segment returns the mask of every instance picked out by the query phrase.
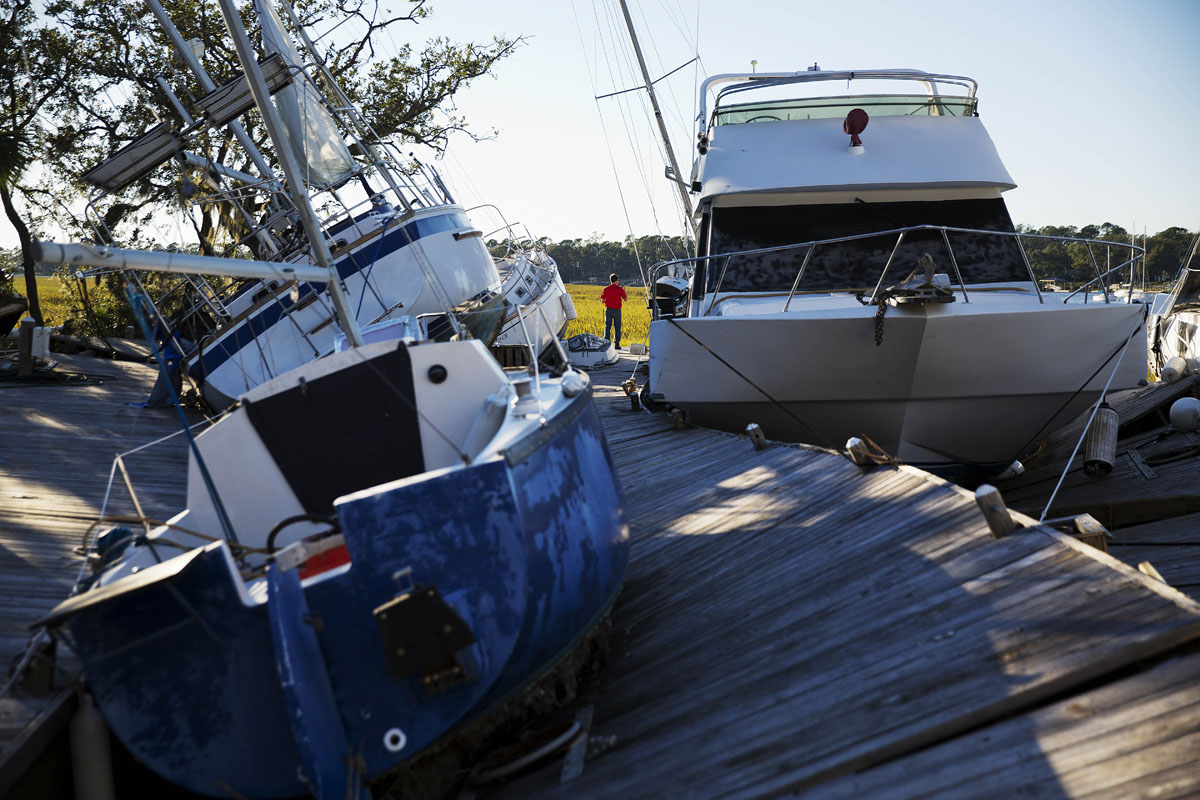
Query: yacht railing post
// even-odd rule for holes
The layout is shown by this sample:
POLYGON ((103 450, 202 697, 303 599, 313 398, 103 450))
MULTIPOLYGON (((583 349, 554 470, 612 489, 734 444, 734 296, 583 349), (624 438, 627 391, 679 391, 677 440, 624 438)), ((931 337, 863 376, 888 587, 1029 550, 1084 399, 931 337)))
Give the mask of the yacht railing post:
POLYGON ((796 291, 811 257, 816 245, 810 245, 800 268, 794 281, 783 309, 784 313, 789 310, 790 303, 796 291))
POLYGON ((1022 235, 1018 233, 1015 235, 1021 256, 1036 292, 1040 303, 1044 303, 1045 301, 1042 295, 1041 291, 1024 247, 1022 239, 1022 235))
POLYGON ((729 263, 733 255, 731 254, 725 256, 716 284, 712 293, 714 300, 710 303, 708 308, 705 312, 704 316, 708 315, 716 301, 718 295, 729 263))
MULTIPOLYGON (((1086 247, 1095 272, 1097 281, 1103 281, 1103 274, 1099 268, 1098 262, 1095 257, 1094 252, 1092 248, 1091 243, 1087 243, 1086 247)), ((1106 290, 1104 290, 1105 300, 1106 304, 1108 301, 1108 295, 1106 290)), ((1085 295, 1087 294, 1085 290, 1085 295)))
POLYGON ((944 227, 941 231, 944 243, 947 249, 947 252, 954 270, 955 276, 964 295, 964 302, 969 303, 969 298, 965 284, 960 271, 954 254, 948 238, 948 233, 944 227))
POLYGON ((898 236, 897 241, 889 257, 873 291, 870 300, 872 303, 876 302, 879 295, 880 289, 890 267, 905 237, 906 231, 901 231, 898 236))
POLYGON ((263 118, 286 177, 288 193, 299 214, 302 225, 309 241, 310 251, 318 264, 326 269, 329 277, 328 290, 338 315, 340 324, 350 343, 355 346, 363 345, 361 332, 347 302, 346 289, 336 269, 323 232, 320 227, 305 188, 301 172, 290 149, 281 123, 233 0, 220 0, 220 6, 252 94, 263 118))

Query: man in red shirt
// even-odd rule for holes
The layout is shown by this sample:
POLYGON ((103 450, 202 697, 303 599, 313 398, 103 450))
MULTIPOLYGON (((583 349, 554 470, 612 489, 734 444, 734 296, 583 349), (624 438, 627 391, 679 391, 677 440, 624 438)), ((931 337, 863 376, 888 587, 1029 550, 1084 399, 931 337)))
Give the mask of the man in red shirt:
POLYGON ((625 290, 618 284, 618 277, 615 273, 610 275, 610 284, 601 291, 601 299, 605 306, 605 327, 604 338, 609 339, 610 330, 615 329, 614 345, 619 351, 621 335, 621 311, 622 303, 627 297, 625 290))

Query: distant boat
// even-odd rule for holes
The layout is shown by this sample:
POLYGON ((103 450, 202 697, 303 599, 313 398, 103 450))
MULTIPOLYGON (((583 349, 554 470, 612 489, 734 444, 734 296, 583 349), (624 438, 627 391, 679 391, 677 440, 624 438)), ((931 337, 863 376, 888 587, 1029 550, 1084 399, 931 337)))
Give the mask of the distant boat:
POLYGON ((1183 374, 1200 372, 1200 264, 1196 258, 1200 245, 1200 233, 1192 241, 1169 294, 1164 299, 1161 295, 1155 298, 1149 324, 1154 356, 1151 367, 1156 375, 1176 378, 1183 374))
POLYGON ((699 144, 689 186, 697 193, 697 257, 659 266, 657 274, 691 272, 684 304, 675 277, 660 288, 650 332, 650 393, 683 411, 693 423, 735 431, 757 422, 769 438, 842 447, 850 437, 867 437, 899 461, 947 471, 1001 470, 1051 431, 1080 414, 1111 379, 1110 389, 1131 388, 1146 376, 1143 304, 1068 302, 1142 259, 1142 249, 1124 244, 1018 234, 1000 195, 1014 186, 977 114, 976 83, 969 78, 907 70, 825 71, 816 68, 801 72, 730 74, 711 77, 702 84, 699 144), (1023 252, 1022 239, 1045 238, 1118 248, 1130 258, 1071 294, 1043 294, 1023 252), (793 93, 810 84, 846 85, 866 80, 899 82, 918 91, 888 94, 873 91, 806 97, 793 93))
POLYGON ((558 343, 569 324, 577 315, 573 301, 563 282, 556 261, 532 239, 506 246, 505 252, 495 258, 500 275, 507 307, 492 348, 501 364, 512 367, 527 366, 531 360, 556 351, 558 343))

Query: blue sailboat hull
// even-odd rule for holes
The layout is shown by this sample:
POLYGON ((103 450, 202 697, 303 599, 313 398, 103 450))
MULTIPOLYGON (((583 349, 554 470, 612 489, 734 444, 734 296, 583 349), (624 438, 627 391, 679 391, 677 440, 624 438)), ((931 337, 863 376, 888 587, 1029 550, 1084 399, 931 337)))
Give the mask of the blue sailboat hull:
POLYGON ((351 564, 302 585, 297 573, 268 568, 268 601, 250 601, 224 543, 203 547, 63 603, 48 623, 63 626, 84 663, 89 683, 113 731, 138 758, 169 780, 195 792, 226 797, 230 790, 252 798, 343 795, 347 781, 376 779, 483 713, 545 672, 598 622, 616 597, 628 559, 628 529, 602 428, 588 392, 497 460, 443 470, 346 495, 335 503, 351 564), (397 677, 376 612, 415 587, 433 587, 470 630, 475 642, 457 652, 453 681, 417 674, 397 677))

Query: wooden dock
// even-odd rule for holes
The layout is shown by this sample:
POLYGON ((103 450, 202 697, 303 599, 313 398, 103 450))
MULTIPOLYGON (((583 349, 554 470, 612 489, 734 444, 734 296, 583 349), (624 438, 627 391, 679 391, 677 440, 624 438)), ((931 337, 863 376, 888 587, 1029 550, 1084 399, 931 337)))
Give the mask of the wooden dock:
MULTIPOLYGON (((696 429, 676 430, 670 416, 633 411, 619 386, 635 365, 627 355, 618 365, 593 372, 597 400, 625 494, 635 542, 627 582, 614 610, 610 660, 594 687, 563 714, 590 708, 589 744, 580 775, 564 785, 562 758, 514 780, 471 789, 478 797, 763 797, 802 792, 815 797, 1010 796, 1180 797, 1200 793, 1200 604, 1162 583, 1059 532, 1037 527, 993 540, 969 492, 914 469, 889 467, 864 472, 839 455, 814 448, 776 445, 757 452, 745 438, 696 429)), ((0 600, 8 609, 1 632, 6 659, 24 647, 27 623, 64 596, 79 567, 73 549, 104 495, 112 455, 180 428, 172 411, 134 409, 153 377, 142 365, 73 359, 72 368, 119 375, 102 385, 5 390, 0 459, 0 600)), ((34 701, 19 695, 0 701, 5 720, 0 776, 8 776, 48 734, 51 697, 34 701)), ((176 440, 166 461, 149 464, 150 500, 166 508, 181 505, 184 450, 176 440)))
MULTIPOLYGON (((156 370, 146 364, 55 354, 59 366, 30 380, 0 380, 0 608, 0 663, 6 683, 9 669, 24 654, 31 636, 29 625, 67 596, 80 571, 81 557, 75 552, 105 502, 113 456, 182 430, 175 409, 139 409, 154 381, 156 370)), ((67 649, 59 648, 52 685, 35 692, 20 683, 0 700, 0 797, 31 792, 43 783, 49 796, 64 776, 56 769, 33 775, 27 773, 69 719, 75 707, 76 663, 67 649)), ((144 509, 152 516, 183 505, 186 452, 180 437, 166 445, 124 459, 144 509)), ((108 502, 108 513, 127 514, 134 510, 118 475, 108 502)))
POLYGON ((629 375, 626 364, 620 375, 595 374, 610 443, 624 485, 635 538, 629 576, 614 613, 611 662, 582 706, 590 706, 592 744, 581 775, 563 784, 561 760, 504 786, 477 787, 477 797, 544 798, 871 797, 1180 797, 1200 794, 1200 604, 1073 538, 1045 528, 1026 529, 998 541, 990 536, 971 493, 904 466, 863 472, 843 458, 819 450, 776 445, 757 453, 746 439, 700 430, 674 431, 667 416, 627 413, 628 401, 610 387, 629 375))
MULTIPOLYGON (((1173 430, 1165 414, 1171 403, 1183 396, 1200 396, 1200 376, 1190 375, 1175 383, 1156 383, 1143 390, 1116 393, 1109 401, 1120 421, 1115 462, 1111 473, 1099 478, 1088 476, 1083 469, 1084 452, 1081 447, 1048 511, 1046 518, 1090 514, 1110 529, 1109 552, 1131 566, 1148 563, 1170 584, 1200 601, 1200 434, 1173 430)), ((1050 437, 1024 474, 999 484, 1009 504, 1035 517, 1042 515, 1088 420, 1086 415, 1050 437)))

